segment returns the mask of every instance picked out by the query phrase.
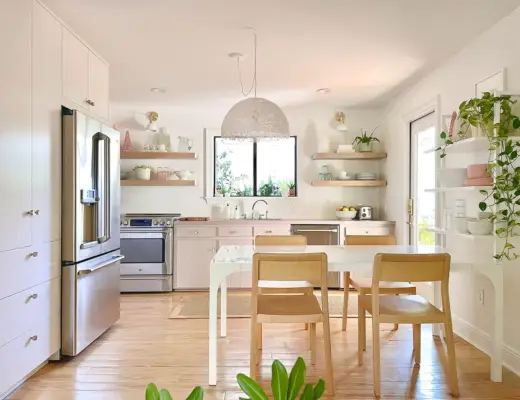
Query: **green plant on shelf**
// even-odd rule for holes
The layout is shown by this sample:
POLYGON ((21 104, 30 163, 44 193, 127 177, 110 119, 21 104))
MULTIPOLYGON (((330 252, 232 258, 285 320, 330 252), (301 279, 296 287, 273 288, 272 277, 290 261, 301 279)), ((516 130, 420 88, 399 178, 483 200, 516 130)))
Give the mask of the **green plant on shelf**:
POLYGON ((277 196, 277 197, 281 196, 280 184, 274 183, 271 176, 269 176, 267 183, 262 183, 259 188, 258 194, 263 197, 270 197, 277 196))
MULTIPOLYGON (((502 249, 493 256, 498 260, 512 260, 518 258, 515 247, 511 240, 516 234, 516 230, 519 225, 518 219, 520 215, 520 168, 518 164, 520 153, 520 142, 511 138, 520 128, 520 118, 513 113, 512 106, 518 102, 509 95, 496 95, 486 91, 481 98, 475 98, 462 102, 459 107, 459 117, 461 121, 460 134, 465 134, 470 127, 481 129, 485 134, 489 142, 489 161, 488 170, 493 177, 492 189, 479 191, 486 198, 478 204, 481 211, 491 210, 492 214, 490 220, 495 223, 495 234, 504 241, 502 249), (499 121, 495 123, 495 109, 500 111, 499 121)), ((455 142, 445 132, 441 132, 440 137, 444 144, 436 148, 442 158, 446 157, 446 149, 455 142)))
POLYGON ((354 145, 365 144, 367 145, 373 143, 371 142, 376 142, 380 143, 379 139, 373 136, 375 132, 378 128, 379 126, 373 129, 373 130, 369 135, 368 131, 361 128, 361 134, 360 136, 356 136, 352 144, 354 145))

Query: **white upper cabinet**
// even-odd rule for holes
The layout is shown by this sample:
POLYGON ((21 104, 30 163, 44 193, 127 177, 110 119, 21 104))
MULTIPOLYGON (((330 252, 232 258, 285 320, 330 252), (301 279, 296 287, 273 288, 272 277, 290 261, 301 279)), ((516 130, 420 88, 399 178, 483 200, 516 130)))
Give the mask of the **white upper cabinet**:
POLYGON ((81 107, 84 111, 88 111, 89 107, 88 100, 89 102, 89 49, 73 34, 65 28, 63 28, 63 93, 63 97, 73 103, 76 107, 81 107))
POLYGON ((61 134, 62 64, 61 60, 62 38, 62 28, 60 22, 38 3, 34 1, 33 18, 32 63, 32 208, 34 212, 32 219, 32 243, 45 243, 59 240, 61 236, 61 134))
POLYGON ((65 100, 64 104, 84 112, 93 117, 107 121, 109 118, 109 66, 92 52, 72 33, 67 28, 63 27, 63 96, 65 100))
POLYGON ((0 1, 0 53, 2 57, 0 64, 0 172, 0 185, 2 196, 2 205, 0 209, 0 219, 2 223, 0 230, 0 251, 27 246, 31 245, 31 218, 28 213, 31 209, 31 26, 32 0, 18 0, 16 1, 0 1))
POLYGON ((98 117, 108 121, 109 115, 109 66, 106 64, 94 54, 90 51, 89 56, 89 96, 91 113, 94 117, 98 117))

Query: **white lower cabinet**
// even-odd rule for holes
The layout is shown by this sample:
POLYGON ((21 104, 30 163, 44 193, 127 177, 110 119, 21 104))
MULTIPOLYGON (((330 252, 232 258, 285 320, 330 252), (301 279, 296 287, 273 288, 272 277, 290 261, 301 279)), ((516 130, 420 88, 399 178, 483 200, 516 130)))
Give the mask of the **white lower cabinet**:
POLYGON ((217 250, 218 242, 214 239, 205 239, 177 238, 175 245, 175 289, 208 289, 210 280, 210 263, 217 250))
POLYGON ((50 355, 58 351, 60 347, 60 314, 56 314, 49 318, 34 325, 33 327, 0 348, 0 359, 3 367, 0 376, 0 398, 2 398, 15 388, 23 379, 48 359, 50 355))

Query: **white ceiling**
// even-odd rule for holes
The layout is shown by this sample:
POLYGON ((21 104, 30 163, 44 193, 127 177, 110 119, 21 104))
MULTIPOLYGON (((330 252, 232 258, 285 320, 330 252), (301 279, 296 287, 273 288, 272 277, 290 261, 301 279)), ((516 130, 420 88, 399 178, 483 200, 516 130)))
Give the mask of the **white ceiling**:
POLYGON ((320 100, 348 106, 382 103, 465 45, 469 41, 520 5, 520 0, 218 0, 44 0, 47 5, 111 64, 111 98, 113 102, 182 104, 195 102, 233 102, 241 96, 236 63, 227 57, 228 52, 241 52, 249 55, 243 64, 244 86, 250 85, 252 70, 252 34, 246 27, 253 26, 258 34, 258 95, 277 101, 282 105, 320 100), (330 95, 316 95, 315 90, 322 87, 331 87, 330 95), (150 87, 165 87, 167 94, 150 93, 150 87))

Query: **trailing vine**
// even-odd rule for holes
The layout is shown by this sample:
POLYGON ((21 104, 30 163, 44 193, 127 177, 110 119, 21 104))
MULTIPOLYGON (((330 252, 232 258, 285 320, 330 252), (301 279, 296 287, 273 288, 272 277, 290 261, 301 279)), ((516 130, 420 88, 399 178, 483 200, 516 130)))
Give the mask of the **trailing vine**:
MULTIPOLYGON (((520 225, 518 221, 520 214, 520 167, 518 162, 520 155, 520 141, 510 139, 512 134, 520 129, 520 118, 513 114, 512 107, 516 102, 510 95, 495 95, 486 91, 481 98, 475 98, 462 102, 459 107, 459 117, 461 125, 456 137, 460 140, 466 138, 468 130, 472 127, 483 130, 489 142, 489 157, 488 170, 493 177, 492 189, 479 191, 486 197, 479 204, 479 209, 483 211, 490 210, 492 214, 489 221, 495 222, 495 233, 497 237, 504 239, 504 244, 501 250, 493 257, 498 260, 512 260, 519 257, 511 240, 516 234, 516 227, 520 225), (494 123, 495 104, 499 106, 500 114, 500 122, 494 123)), ((448 136, 446 132, 441 132, 440 136, 444 143, 435 150, 441 152, 440 157, 444 158, 448 147, 457 141, 448 136)))

